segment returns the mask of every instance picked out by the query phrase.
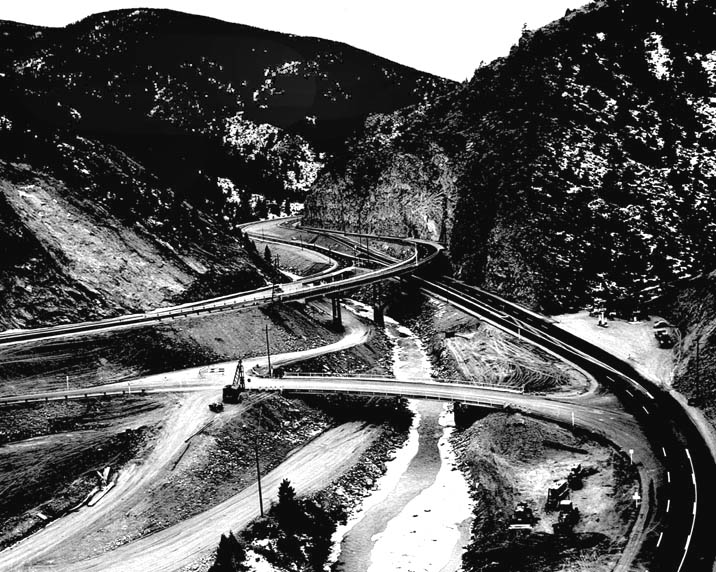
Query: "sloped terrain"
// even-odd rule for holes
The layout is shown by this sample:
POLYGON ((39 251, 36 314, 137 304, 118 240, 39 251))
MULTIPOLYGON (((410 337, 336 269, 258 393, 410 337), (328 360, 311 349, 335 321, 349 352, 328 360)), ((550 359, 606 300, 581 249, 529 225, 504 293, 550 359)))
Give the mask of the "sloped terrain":
POLYGON ((112 180, 106 173, 107 162, 87 169, 87 187, 65 182, 27 164, 0 162, 0 215, 1 227, 0 286, 4 303, 0 313, 0 325, 7 328, 50 325, 155 308, 182 299, 190 287, 194 295, 250 289, 265 283, 257 267, 264 267, 260 257, 247 253, 242 242, 220 230, 204 216, 183 203, 167 205, 161 192, 149 187, 141 188, 142 182, 102 157, 125 178, 112 180), (111 186, 118 181, 127 185, 124 197, 115 196, 111 186), (124 213, 122 208, 131 202, 135 203, 124 213), (216 279, 217 274, 226 278, 223 282, 216 279))
MULTIPOLYGON (((21 26, 13 23, 0 23, 7 49, 0 60, 0 69, 10 86, 7 97, 25 116, 49 129, 72 130, 87 138, 113 144, 147 166, 194 205, 210 206, 223 217, 246 219, 255 203, 251 194, 266 195, 277 201, 300 199, 314 179, 325 152, 332 152, 370 112, 389 112, 445 90, 452 82, 419 72, 340 43, 276 33, 167 10, 106 11, 60 29, 21 26)), ((13 116, 8 116, 10 130, 19 131, 13 116)))
POLYGON ((0 327, 36 326, 114 315, 256 286, 271 274, 239 230, 238 224, 301 200, 327 157, 370 112, 389 112, 445 90, 451 83, 338 43, 286 35, 165 10, 122 10, 95 15, 64 28, 42 28, 0 21, 0 91, 0 253, 0 288, 5 303, 0 311, 0 327))
POLYGON ((521 570, 597 572, 614 568, 636 513, 631 498, 636 482, 636 472, 626 456, 618 453, 584 435, 574 434, 566 429, 516 414, 498 412, 488 414, 452 437, 461 467, 469 476, 475 501, 472 541, 463 556, 463 568, 468 571, 499 570, 509 572, 521 570), (570 492, 570 498, 580 512, 580 518, 570 533, 562 536, 553 533, 553 526, 557 519, 555 512, 544 510, 547 490, 565 479, 570 470, 579 464, 586 470, 583 486, 570 492), (528 533, 508 530, 518 502, 524 502, 533 512, 535 518, 528 533))
POLYGON ((615 1, 593 3, 538 31, 526 30, 509 55, 477 70, 472 80, 440 98, 395 114, 372 117, 365 123, 363 135, 352 140, 346 156, 329 164, 330 169, 317 183, 307 202, 307 222, 339 228, 389 230, 447 241, 459 276, 551 313, 589 300, 595 295, 607 296, 612 304, 636 300, 643 289, 715 267, 716 166, 713 131, 716 95, 716 46, 712 32, 716 16, 711 2, 673 3, 653 0, 649 2, 615 1), (351 193, 345 208, 336 198, 340 192, 351 193))
POLYGON ((674 373, 674 387, 689 398, 690 403, 704 410, 711 423, 716 426, 716 271, 693 280, 688 286, 679 289, 666 298, 663 303, 668 310, 670 319, 685 333, 674 373))

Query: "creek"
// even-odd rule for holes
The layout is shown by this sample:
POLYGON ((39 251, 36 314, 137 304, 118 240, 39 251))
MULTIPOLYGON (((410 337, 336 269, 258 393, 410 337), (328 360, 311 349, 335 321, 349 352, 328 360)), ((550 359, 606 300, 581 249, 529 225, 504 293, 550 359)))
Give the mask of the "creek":
MULTIPOLYGON (((397 571, 454 572, 459 569, 463 547, 469 542, 472 513, 472 504, 467 483, 457 467, 449 438, 453 428, 453 417, 446 404, 432 401, 410 400, 414 418, 409 437, 387 466, 387 470, 360 508, 337 533, 334 555, 334 570, 345 572, 392 572, 397 571)), ((409 329, 386 317, 386 333, 394 342, 394 374, 398 379, 429 378, 431 374, 430 361, 419 338, 409 329)))

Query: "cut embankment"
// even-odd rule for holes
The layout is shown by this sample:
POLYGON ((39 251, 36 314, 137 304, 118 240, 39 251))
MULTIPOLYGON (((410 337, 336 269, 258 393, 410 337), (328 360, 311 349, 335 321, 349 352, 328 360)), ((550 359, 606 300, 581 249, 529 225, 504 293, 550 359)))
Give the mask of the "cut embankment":
POLYGON ((453 437, 462 468, 470 476, 475 502, 475 516, 472 541, 463 560, 466 572, 482 570, 491 562, 508 572, 515 572, 528 569, 536 572, 560 570, 579 564, 584 572, 597 572, 612 568, 618 560, 637 512, 631 495, 638 490, 638 475, 628 457, 606 445, 553 424, 510 413, 490 413, 453 437), (571 502, 570 506, 547 508, 548 488, 557 489, 578 466, 581 470, 579 478, 569 482, 561 499, 571 502), (571 507, 577 509, 579 517, 573 525, 558 530, 561 514, 571 513, 571 507), (519 503, 524 503, 530 515, 519 511, 519 503), (509 529, 514 524, 526 526, 509 529))

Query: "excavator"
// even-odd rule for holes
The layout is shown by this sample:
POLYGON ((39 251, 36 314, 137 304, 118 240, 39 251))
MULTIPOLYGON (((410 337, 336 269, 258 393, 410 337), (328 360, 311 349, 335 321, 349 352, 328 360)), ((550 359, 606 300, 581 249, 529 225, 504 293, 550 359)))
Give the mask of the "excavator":
POLYGON ((239 360, 237 365, 232 384, 224 386, 222 394, 222 399, 223 403, 240 403, 242 399, 242 392, 245 391, 245 378, 242 360, 239 360))

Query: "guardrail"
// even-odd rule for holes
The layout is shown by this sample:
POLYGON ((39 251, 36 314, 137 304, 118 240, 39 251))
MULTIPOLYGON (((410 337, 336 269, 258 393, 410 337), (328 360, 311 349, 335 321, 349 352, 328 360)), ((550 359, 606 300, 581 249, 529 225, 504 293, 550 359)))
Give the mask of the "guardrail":
POLYGON ((409 380, 401 380, 389 375, 379 374, 339 374, 324 372, 305 372, 295 373, 292 372, 284 374, 283 379, 329 378, 336 379, 360 379, 365 380, 388 381, 398 383, 412 383, 416 382, 426 384, 430 384, 474 387, 475 388, 490 390, 524 394, 525 385, 508 385, 488 382, 472 383, 459 379, 441 379, 437 380, 430 378, 422 378, 416 377, 409 380))
POLYGON ((337 393, 372 396, 401 397, 409 399, 423 399, 454 402, 496 408, 503 408, 511 404, 508 398, 498 399, 492 399, 481 397, 462 396, 458 397, 439 393, 429 393, 414 391, 404 391, 398 392, 386 390, 384 391, 374 388, 368 388, 352 387, 341 389, 315 388, 288 388, 277 385, 275 386, 267 386, 259 389, 251 388, 247 389, 251 391, 274 391, 282 393, 297 394, 328 395, 337 393))
POLYGON ((148 393, 146 389, 141 388, 134 391, 128 390, 110 390, 96 391, 74 392, 68 392, 52 395, 39 394, 35 396, 30 395, 18 396, 0 397, 0 405, 18 404, 44 402, 57 401, 66 401, 80 399, 85 399, 98 397, 119 396, 145 395, 148 393))

